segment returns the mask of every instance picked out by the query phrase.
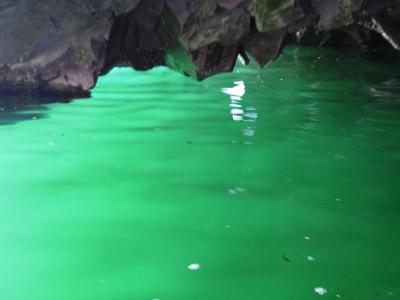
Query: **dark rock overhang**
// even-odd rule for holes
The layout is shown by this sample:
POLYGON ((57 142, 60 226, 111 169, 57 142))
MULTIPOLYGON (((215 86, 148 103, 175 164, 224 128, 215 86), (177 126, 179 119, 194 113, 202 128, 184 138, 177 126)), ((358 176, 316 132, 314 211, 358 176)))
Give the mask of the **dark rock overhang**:
POLYGON ((107 0, 0 0, 0 91, 33 91, 37 94, 51 93, 57 96, 79 94, 92 88, 99 76, 119 65, 129 65, 138 70, 146 70, 162 64, 200 80, 217 73, 232 71, 239 54, 246 60, 252 58, 260 67, 278 57, 285 42, 289 39, 312 45, 322 45, 326 43, 347 43, 363 47, 376 47, 384 41, 393 49, 400 50, 400 0, 107 0))

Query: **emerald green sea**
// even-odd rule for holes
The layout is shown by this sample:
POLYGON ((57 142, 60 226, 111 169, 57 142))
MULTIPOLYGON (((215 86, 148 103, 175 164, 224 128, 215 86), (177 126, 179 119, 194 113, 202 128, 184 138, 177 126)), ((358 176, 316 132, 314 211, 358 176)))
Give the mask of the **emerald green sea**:
POLYGON ((32 101, 9 101, 0 97, 0 300, 221 300, 400 299, 400 59, 371 53, 288 47, 280 58, 264 69, 238 64, 233 73, 221 74, 198 83, 164 67, 141 73, 127 68, 118 68, 100 79, 90 98, 64 103, 39 104, 32 101))

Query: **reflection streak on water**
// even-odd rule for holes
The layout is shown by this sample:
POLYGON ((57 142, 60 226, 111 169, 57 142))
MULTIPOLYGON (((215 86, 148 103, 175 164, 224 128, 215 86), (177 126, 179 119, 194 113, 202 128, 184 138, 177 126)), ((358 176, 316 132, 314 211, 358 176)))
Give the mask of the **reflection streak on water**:
POLYGON ((243 116, 244 112, 242 104, 241 105, 242 98, 245 94, 245 85, 244 81, 236 81, 235 83, 234 81, 234 86, 230 88, 224 88, 223 87, 222 92, 230 96, 231 101, 230 105, 231 109, 230 111, 232 116, 233 121, 239 121, 243 120, 243 116))
MULTIPOLYGON (((258 119, 258 115, 255 107, 251 106, 243 106, 242 99, 246 92, 246 87, 244 81, 235 81, 233 87, 223 88, 222 91, 225 94, 229 95, 231 100, 230 107, 230 112, 233 120, 236 121, 254 122, 258 119)), ((246 126, 242 131, 243 135, 247 137, 253 137, 255 134, 255 126, 246 126)), ((245 144, 249 144, 249 141, 246 141, 245 144)))

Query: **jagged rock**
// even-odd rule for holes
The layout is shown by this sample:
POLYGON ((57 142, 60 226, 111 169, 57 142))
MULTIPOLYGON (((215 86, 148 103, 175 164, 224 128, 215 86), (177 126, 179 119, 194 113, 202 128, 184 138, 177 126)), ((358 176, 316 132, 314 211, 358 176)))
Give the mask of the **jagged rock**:
POLYGON ((253 32, 246 37, 241 43, 241 45, 246 52, 254 59, 258 66, 262 67, 266 65, 269 61, 277 58, 281 52, 283 45, 284 40, 287 33, 286 27, 280 29, 274 30, 261 33, 257 32, 253 32))
POLYGON ((102 72, 105 73, 117 65, 124 63, 130 63, 136 70, 146 70, 158 65, 164 65, 164 58, 166 47, 164 36, 164 32, 161 25, 161 17, 164 7, 164 1, 156 0, 148 0, 140 2, 138 0, 135 8, 126 13, 122 14, 115 18, 113 28, 110 34, 110 38, 108 42, 106 61, 102 72))
POLYGON ((303 28, 297 32, 297 40, 303 44, 314 46, 333 45, 358 47, 365 48, 369 47, 372 48, 381 47, 383 39, 395 49, 400 51, 400 38, 399 34, 400 22, 400 17, 398 0, 384 0, 380 1, 368 0, 315 0, 314 5, 316 12, 319 16, 318 21, 310 26, 303 28), (379 35, 381 39, 376 38, 379 35))
POLYGON ((109 37, 114 21, 111 15, 129 11, 138 5, 142 0, 108 1, 95 0, 83 1, 76 0, 70 1, 48 0, 20 0, 14 1, 0 0, 0 25, 2 29, 0 36, 0 88, 10 90, 26 89, 55 91, 59 94, 84 91, 93 87, 104 66, 106 59, 106 51, 109 37))
POLYGON ((102 63, 105 59, 105 51, 107 35, 112 26, 112 18, 104 11, 91 12, 87 6, 78 6, 71 1, 59 1, 55 0, 37 1, 31 0, 27 1, 19 0, 7 5, 2 1, 0 16, 0 25, 2 29, 0 36, 0 86, 12 88, 20 87, 33 89, 80 90, 86 90, 93 87, 102 67, 102 63))
POLYGON ((165 28, 167 45, 166 62, 168 66, 198 79, 202 79, 215 73, 231 71, 233 68, 239 52, 239 42, 241 38, 248 34, 250 29, 250 18, 245 5, 246 1, 242 1, 214 0, 206 1, 203 8, 199 1, 194 5, 192 1, 188 0, 166 0, 166 4, 162 18, 163 26, 165 28), (187 10, 183 11, 178 8, 186 6, 187 10))
POLYGON ((303 10, 302 6, 300 5, 302 1, 290 0, 254 0, 250 11, 251 15, 255 17, 256 24, 258 31, 263 32, 281 29, 288 26, 290 24, 296 22, 305 17, 306 13, 303 10))
POLYGON ((363 18, 359 18, 357 21, 358 24, 363 26, 368 29, 373 31, 380 35, 396 50, 400 50, 400 30, 399 32, 400 24, 400 5, 383 11, 374 16, 366 16, 363 18))
POLYGON ((119 65, 130 65, 137 70, 145 70, 160 65, 166 65, 194 78, 202 79, 213 74, 233 70, 239 52, 246 59, 248 54, 258 65, 263 66, 279 55, 288 36, 295 34, 297 40, 310 45, 339 44, 367 47, 376 47, 378 35, 395 49, 400 50, 400 0, 0 0, 0 91, 34 91, 39 94, 53 92, 57 95, 68 95, 88 90, 94 86, 98 77, 119 65))

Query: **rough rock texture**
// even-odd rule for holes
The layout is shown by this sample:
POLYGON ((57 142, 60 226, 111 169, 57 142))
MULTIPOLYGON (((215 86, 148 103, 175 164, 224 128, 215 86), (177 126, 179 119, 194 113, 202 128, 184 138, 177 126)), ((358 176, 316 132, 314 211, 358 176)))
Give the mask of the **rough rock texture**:
POLYGON ((239 54, 247 61, 250 56, 260 67, 278 57, 286 41, 293 38, 300 42, 311 45, 338 44, 366 47, 376 47, 385 44, 400 51, 400 0, 86 0, 0 0, 0 92, 29 91, 67 95, 86 91, 94 86, 98 77, 118 65, 129 65, 139 70, 144 70, 160 65, 166 65, 194 78, 202 79, 213 74, 232 70, 239 54))

